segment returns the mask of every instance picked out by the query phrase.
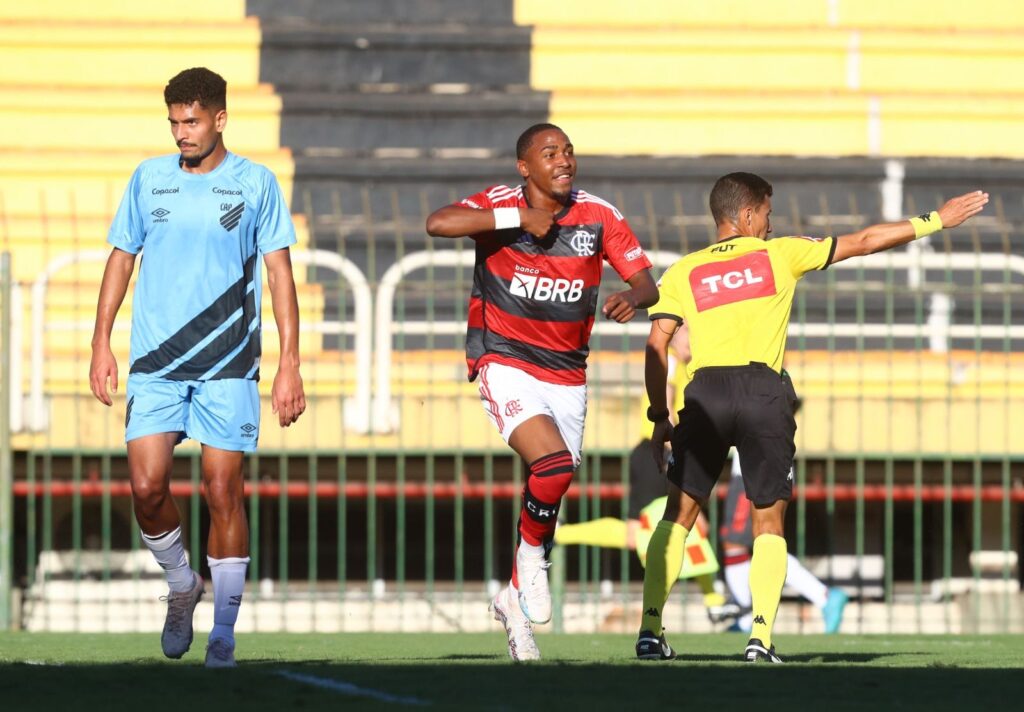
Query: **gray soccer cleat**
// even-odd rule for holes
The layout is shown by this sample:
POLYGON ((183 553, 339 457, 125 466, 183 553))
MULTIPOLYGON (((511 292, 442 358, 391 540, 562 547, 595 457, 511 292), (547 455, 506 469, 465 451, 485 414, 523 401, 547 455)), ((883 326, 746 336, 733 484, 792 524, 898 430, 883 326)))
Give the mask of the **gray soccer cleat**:
POLYGON ((169 658, 179 659, 189 650, 193 637, 193 614, 196 606, 204 594, 204 581, 197 574, 193 574, 195 580, 193 588, 184 592, 169 592, 168 596, 160 598, 168 603, 167 613, 161 639, 161 644, 164 655, 169 658))
POLYGON ((541 655, 535 640, 530 622, 520 608, 517 592, 509 585, 500 590, 491 602, 490 607, 494 614, 494 618, 502 624, 506 630, 508 641, 508 651, 511 658, 516 661, 540 660, 541 655))
POLYGON ((234 656, 234 643, 222 638, 218 638, 209 642, 206 649, 205 667, 210 668, 231 668, 236 667, 236 662, 234 656))

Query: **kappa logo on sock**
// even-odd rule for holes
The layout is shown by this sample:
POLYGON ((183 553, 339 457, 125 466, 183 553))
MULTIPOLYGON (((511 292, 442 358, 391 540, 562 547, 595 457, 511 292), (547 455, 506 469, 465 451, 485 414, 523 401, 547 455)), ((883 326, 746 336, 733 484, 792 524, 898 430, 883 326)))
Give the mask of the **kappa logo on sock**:
POLYGON ((766 621, 762 615, 758 615, 753 619, 753 623, 762 625, 766 625, 766 621))
POLYGON ((239 595, 234 595, 229 597, 228 605, 237 607, 241 605, 242 598, 243 598, 242 594, 237 594, 239 595))
POLYGON ((644 615, 657 617, 661 615, 656 607, 651 607, 645 611, 644 615))

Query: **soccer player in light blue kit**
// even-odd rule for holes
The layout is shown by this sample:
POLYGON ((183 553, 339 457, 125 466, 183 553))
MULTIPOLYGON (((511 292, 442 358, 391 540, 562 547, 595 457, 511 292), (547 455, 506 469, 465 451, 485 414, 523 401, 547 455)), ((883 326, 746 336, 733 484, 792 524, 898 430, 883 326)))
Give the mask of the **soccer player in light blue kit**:
POLYGON ((185 437, 202 444, 202 472, 211 519, 207 557, 213 581, 215 614, 205 658, 206 667, 234 667, 234 631, 244 587, 249 547, 243 492, 243 455, 257 448, 261 406, 257 389, 260 362, 261 256, 265 264, 280 340, 281 359, 272 390, 272 406, 283 428, 295 422, 306 407, 299 369, 297 300, 288 247, 296 242, 289 211, 271 171, 225 150, 222 133, 227 121, 225 79, 205 68, 192 68, 172 77, 164 92, 172 136, 181 153, 145 160, 132 176, 107 237, 112 247, 99 294, 90 373, 91 390, 108 407, 118 387, 118 366, 109 344, 112 326, 127 289, 137 255, 143 253, 134 295, 126 413, 126 440, 134 509, 144 541, 165 571, 169 585, 168 610, 161 641, 165 656, 179 659, 191 647, 193 610, 205 591, 203 581, 187 564, 180 528, 180 516, 169 489, 173 450, 185 437))

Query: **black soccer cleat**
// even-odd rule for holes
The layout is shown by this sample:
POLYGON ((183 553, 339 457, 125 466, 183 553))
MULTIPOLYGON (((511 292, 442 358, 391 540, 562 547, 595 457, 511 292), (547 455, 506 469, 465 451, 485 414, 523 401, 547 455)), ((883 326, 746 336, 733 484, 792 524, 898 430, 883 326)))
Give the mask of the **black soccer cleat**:
POLYGON ((643 660, 669 660, 676 658, 676 653, 667 642, 663 633, 659 636, 655 636, 651 631, 645 630, 640 632, 635 648, 637 658, 643 660))
POLYGON ((751 663, 783 663, 782 659, 776 654, 774 644, 768 648, 764 646, 760 639, 753 638, 749 640, 745 650, 745 661, 751 663))

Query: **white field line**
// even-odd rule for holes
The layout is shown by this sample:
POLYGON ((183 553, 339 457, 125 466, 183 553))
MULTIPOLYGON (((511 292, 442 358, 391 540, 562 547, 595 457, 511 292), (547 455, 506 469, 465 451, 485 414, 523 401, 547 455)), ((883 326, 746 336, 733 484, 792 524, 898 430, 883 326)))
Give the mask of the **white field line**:
POLYGON ((347 682, 306 674, 293 672, 286 670, 278 670, 275 674, 290 680, 329 690, 349 696, 365 697, 384 702, 411 705, 430 705, 429 701, 414 697, 393 695, 389 693, 368 688, 363 688, 347 682))

